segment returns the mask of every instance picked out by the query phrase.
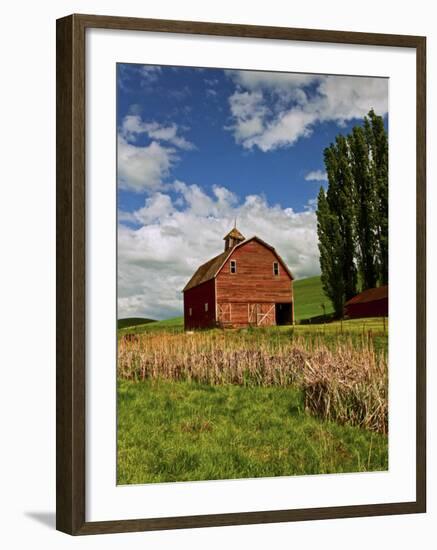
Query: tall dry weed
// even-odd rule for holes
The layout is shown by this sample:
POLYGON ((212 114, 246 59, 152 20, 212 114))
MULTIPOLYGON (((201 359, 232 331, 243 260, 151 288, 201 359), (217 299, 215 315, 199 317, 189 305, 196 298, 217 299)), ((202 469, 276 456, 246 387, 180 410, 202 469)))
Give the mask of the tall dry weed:
POLYGON ((153 379, 184 380, 213 385, 230 384, 268 386, 282 386, 297 385, 303 390, 306 409, 324 419, 358 426, 382 433, 388 433, 388 386, 387 363, 385 355, 375 353, 371 339, 363 337, 359 345, 351 340, 340 340, 329 347, 321 340, 298 337, 286 339, 259 332, 247 333, 213 331, 189 334, 158 332, 141 334, 132 339, 120 339, 118 354, 118 376, 123 379, 136 380, 153 379))

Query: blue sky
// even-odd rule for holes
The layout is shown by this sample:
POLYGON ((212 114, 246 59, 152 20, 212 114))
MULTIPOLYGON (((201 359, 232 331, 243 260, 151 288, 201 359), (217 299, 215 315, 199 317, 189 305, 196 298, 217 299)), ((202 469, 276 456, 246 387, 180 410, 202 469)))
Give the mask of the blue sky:
POLYGON ((254 234, 275 245, 297 278, 319 273, 314 201, 320 186, 326 185, 322 150, 333 141, 338 133, 348 133, 372 107, 378 114, 387 115, 388 81, 384 79, 174 67, 117 64, 117 81, 119 256, 118 261, 119 317, 134 315, 165 318, 180 314, 182 306, 181 290, 196 267, 221 251, 225 232, 231 228, 236 216, 239 229, 248 237, 254 234))

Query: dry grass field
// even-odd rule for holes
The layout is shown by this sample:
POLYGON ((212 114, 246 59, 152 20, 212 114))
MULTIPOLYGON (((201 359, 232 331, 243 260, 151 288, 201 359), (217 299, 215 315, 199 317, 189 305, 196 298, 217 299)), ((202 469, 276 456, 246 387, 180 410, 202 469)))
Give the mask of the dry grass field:
POLYGON ((123 380, 139 381, 152 379, 194 382, 202 384, 220 385, 297 387, 303 391, 306 410, 326 420, 334 420, 342 424, 346 423, 382 433, 387 433, 387 385, 387 359, 385 353, 375 351, 373 341, 369 336, 334 338, 326 343, 322 337, 306 338, 300 335, 289 337, 284 333, 271 330, 261 331, 255 329, 251 331, 226 331, 216 330, 191 333, 146 332, 134 337, 120 338, 118 357, 118 377, 123 380))

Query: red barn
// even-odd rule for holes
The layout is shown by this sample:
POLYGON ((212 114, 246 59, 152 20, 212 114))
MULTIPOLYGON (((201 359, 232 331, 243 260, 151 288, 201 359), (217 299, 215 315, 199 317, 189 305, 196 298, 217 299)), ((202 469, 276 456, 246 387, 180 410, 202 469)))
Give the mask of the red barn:
POLYGON ((255 236, 247 240, 235 227, 224 237, 225 243, 224 252, 204 263, 197 269, 184 288, 184 325, 186 330, 213 327, 237 327, 283 325, 293 323, 294 317, 292 275, 285 263, 273 247, 255 236))
POLYGON ((388 286, 382 286, 380 287, 366 290, 355 296, 346 302, 344 309, 345 316, 350 318, 371 317, 388 317, 388 286))

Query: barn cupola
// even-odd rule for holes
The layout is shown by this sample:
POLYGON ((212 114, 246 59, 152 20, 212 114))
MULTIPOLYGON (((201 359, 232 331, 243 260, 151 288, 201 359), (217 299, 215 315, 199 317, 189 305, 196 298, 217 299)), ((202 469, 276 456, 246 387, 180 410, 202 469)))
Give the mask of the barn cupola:
POLYGON ((245 240, 245 238, 236 227, 235 225, 232 230, 224 237, 225 245, 224 251, 225 249, 225 251, 229 250, 241 242, 245 240))

